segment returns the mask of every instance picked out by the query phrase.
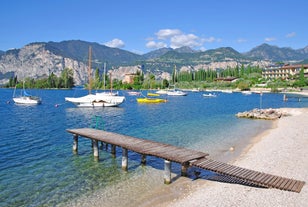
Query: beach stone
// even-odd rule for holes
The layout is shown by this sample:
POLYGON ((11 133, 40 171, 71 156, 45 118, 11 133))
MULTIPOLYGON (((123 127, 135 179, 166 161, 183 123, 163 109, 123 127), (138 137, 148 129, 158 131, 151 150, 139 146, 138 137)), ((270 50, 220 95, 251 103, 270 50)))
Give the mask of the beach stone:
POLYGON ((240 112, 235 115, 239 118, 243 118, 258 119, 271 120, 275 120, 282 117, 282 116, 286 116, 287 114, 282 112, 280 109, 274 109, 271 108, 267 109, 254 109, 249 111, 241 112, 240 112))

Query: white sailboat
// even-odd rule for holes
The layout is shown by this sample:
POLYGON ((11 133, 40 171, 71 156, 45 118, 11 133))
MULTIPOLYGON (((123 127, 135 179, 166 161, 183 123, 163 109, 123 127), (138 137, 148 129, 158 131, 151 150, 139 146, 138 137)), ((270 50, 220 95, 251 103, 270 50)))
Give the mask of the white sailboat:
POLYGON ((17 104, 28 104, 30 105, 41 104, 41 98, 37 96, 33 96, 33 95, 27 93, 25 89, 25 82, 23 82, 23 89, 20 96, 16 96, 15 94, 16 90, 16 85, 15 87, 13 97, 13 101, 17 104))
POLYGON ((125 97, 123 96, 113 95, 111 90, 111 93, 103 93, 105 92, 93 94, 91 92, 92 77, 91 79, 91 47, 89 47, 89 64, 88 68, 89 86, 89 94, 85 96, 81 97, 65 97, 65 101, 71 102, 72 103, 79 107, 104 107, 117 106, 121 104, 125 101, 125 97))

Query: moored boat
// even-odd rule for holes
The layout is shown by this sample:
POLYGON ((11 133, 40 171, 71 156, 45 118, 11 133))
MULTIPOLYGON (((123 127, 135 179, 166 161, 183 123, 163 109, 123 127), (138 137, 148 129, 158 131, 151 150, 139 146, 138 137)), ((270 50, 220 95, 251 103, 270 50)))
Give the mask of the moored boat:
POLYGON ((167 95, 172 96, 185 96, 188 94, 180 90, 171 90, 173 91, 169 91, 168 90, 167 95))
POLYGON ((137 96, 141 95, 141 92, 135 91, 128 91, 128 93, 127 91, 128 95, 133 96, 137 96))
POLYGON ((167 94, 168 91, 166 90, 159 90, 155 92, 158 94, 167 94))
POLYGON ((147 93, 147 96, 160 96, 160 94, 154 93, 147 93))
POLYGON ((30 105, 41 104, 41 98, 37 96, 33 96, 33 95, 27 93, 25 89, 25 83, 23 83, 23 89, 20 96, 15 96, 16 87, 15 86, 13 97, 13 101, 17 104, 28 104, 30 105))
POLYGON ((215 94, 210 93, 206 94, 203 94, 203 97, 217 97, 217 95, 215 94))
POLYGON ((105 92, 98 92, 94 94, 91 93, 91 47, 89 47, 89 64, 88 68, 89 86, 89 94, 85 96, 74 98, 76 97, 65 97, 65 101, 71 102, 72 103, 79 107, 102 107, 117 106, 121 104, 125 101, 125 96, 119 96, 117 92, 113 92, 112 89, 112 80, 111 75, 110 73, 111 87, 111 88, 110 92, 103 91, 105 92))
POLYGON ((144 97, 146 98, 137 98, 137 102, 140 103, 163 103, 168 101, 166 99, 156 98, 150 98, 144 97))

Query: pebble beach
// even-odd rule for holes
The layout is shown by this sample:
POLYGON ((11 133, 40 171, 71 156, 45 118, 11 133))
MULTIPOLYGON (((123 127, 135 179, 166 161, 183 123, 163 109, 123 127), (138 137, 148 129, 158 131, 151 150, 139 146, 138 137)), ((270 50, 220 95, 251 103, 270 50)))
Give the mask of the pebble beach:
MULTIPOLYGON (((276 189, 261 188, 229 183, 220 182, 203 179, 199 179, 194 182, 184 179, 180 182, 186 183, 187 189, 181 188, 182 193, 178 193, 178 195, 173 194, 173 198, 167 201, 154 204, 160 206, 179 207, 184 206, 188 207, 203 206, 279 206, 289 206, 302 207, 307 206, 308 200, 308 189, 307 185, 308 181, 308 130, 307 126, 308 120, 308 108, 296 109, 284 108, 283 111, 290 116, 286 116, 274 122, 274 127, 255 138, 253 144, 246 149, 240 156, 231 162, 234 165, 263 172, 304 181, 306 182, 300 193, 289 192, 276 189)), ((170 187, 169 192, 172 192, 172 188, 179 188, 176 184, 174 187, 170 187)))

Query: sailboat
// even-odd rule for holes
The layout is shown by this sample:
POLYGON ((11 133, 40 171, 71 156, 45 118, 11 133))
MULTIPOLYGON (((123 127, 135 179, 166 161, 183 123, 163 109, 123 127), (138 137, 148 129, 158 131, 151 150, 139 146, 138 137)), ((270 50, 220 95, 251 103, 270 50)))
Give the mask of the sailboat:
POLYGON ((65 101, 71 102, 72 103, 79 107, 104 107, 117 106, 123 103, 126 97, 122 96, 116 96, 111 94, 101 93, 92 94, 91 91, 92 80, 91 75, 91 57, 92 49, 90 45, 89 50, 89 64, 88 68, 89 86, 89 94, 85 96, 81 97, 65 97, 65 101))
POLYGON ((13 97, 13 101, 17 104, 41 104, 41 98, 37 96, 34 96, 26 92, 25 87, 25 82, 23 82, 23 89, 20 96, 15 96, 16 89, 16 85, 15 87, 13 97))

